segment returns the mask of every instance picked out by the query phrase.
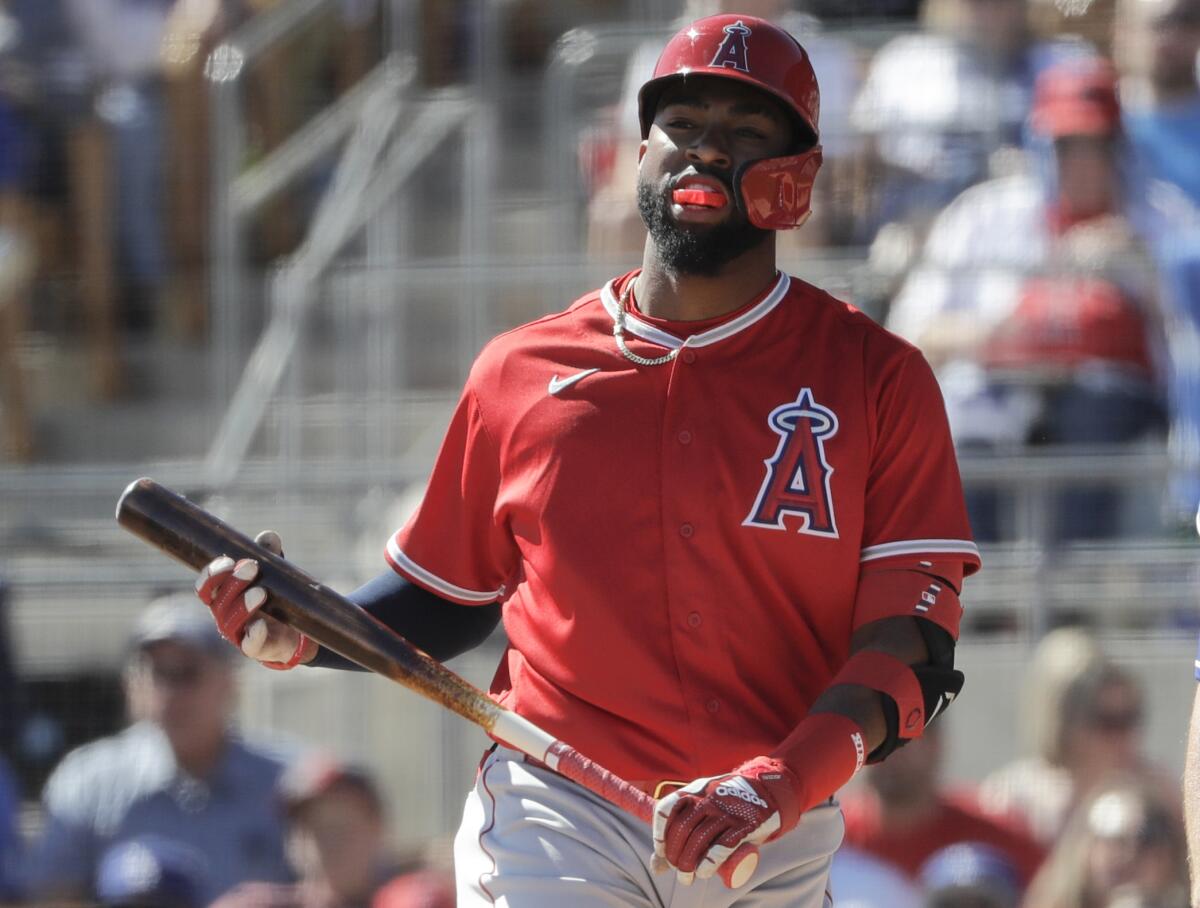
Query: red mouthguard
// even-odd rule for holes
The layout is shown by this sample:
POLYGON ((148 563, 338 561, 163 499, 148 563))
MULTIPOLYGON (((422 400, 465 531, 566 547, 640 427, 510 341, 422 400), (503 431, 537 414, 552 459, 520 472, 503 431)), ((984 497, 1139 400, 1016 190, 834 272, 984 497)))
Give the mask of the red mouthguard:
POLYGON ((673 199, 675 203, 682 205, 694 205, 711 208, 722 208, 726 203, 726 198, 722 193, 710 190, 690 188, 692 189, 677 189, 673 191, 673 199))

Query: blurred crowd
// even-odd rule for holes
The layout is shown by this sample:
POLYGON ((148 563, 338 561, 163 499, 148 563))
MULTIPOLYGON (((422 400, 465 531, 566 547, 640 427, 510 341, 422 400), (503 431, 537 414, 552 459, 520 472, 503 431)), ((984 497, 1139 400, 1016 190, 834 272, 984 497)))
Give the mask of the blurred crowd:
POLYGON ((131 633, 123 675, 128 725, 117 733, 75 748, 62 759, 44 785, 33 829, 21 829, 20 794, 14 776, 0 757, 0 904, 127 906, 162 908, 449 908, 454 904, 448 846, 439 853, 435 843, 419 855, 393 850, 394 818, 370 772, 331 754, 300 745, 267 744, 239 734, 233 720, 237 694, 237 651, 219 635, 210 615, 191 592, 160 597, 144 609, 131 633))
MULTIPOLYGON (((821 84, 824 158, 812 222, 783 240, 784 265, 823 250, 860 250, 873 279, 858 305, 922 349, 937 371, 961 456, 994 457, 1051 445, 1169 445, 1177 468, 1165 507, 1168 521, 1191 528, 1200 494, 1200 0, 686 0, 680 20, 728 9, 782 20, 811 52, 821 84)), ((0 437, 11 458, 39 457, 21 348, 32 329, 85 350, 86 374, 76 379, 101 400, 131 393, 124 350, 149 338, 205 343, 209 244, 209 114, 204 60, 232 32, 287 0, 0 0, 0 437)), ((33 823, 21 818, 22 794, 13 774, 0 762, 0 900, 160 906, 436 906, 453 904, 443 856, 395 854, 388 842, 403 813, 389 810, 369 773, 328 755, 276 752, 232 731, 237 675, 204 610, 172 597, 151 605, 133 632, 123 678, 129 727, 67 754, 45 785, 33 823)), ((1057 630, 1042 640, 1026 681, 1027 755, 966 791, 941 779, 945 731, 935 731, 871 770, 844 799, 848 834, 833 871, 839 908, 1173 908, 1187 905, 1178 787, 1142 750, 1143 693, 1130 675, 1081 630, 1057 630)), ((266 156, 313 111, 348 90, 384 53, 379 3, 343 0, 301 38, 256 60, 245 77, 250 156, 266 156)), ((623 89, 580 130, 579 156, 588 249, 633 263, 644 237, 633 193, 637 143, 636 90, 653 66, 658 39, 631 49, 623 89)), ((506 65, 537 74, 562 30, 596 16, 618 21, 629 4, 510 0, 502 23, 506 65)), ((420 80, 431 86, 469 79, 476 1, 414 2, 422 30, 420 80)), ((1120 537, 1144 517, 1144 506, 1119 490, 1082 486, 1055 492, 1051 537, 1066 540, 1120 537)), ((313 192, 297 188, 263 210, 246 251, 261 264, 289 253, 301 239, 313 192)), ((973 529, 981 542, 1004 538, 1016 518, 1005 495, 978 487, 968 496, 973 529)), ((0 690, 12 684, 0 657, 0 690)))
MULTIPOLYGON (((728 9, 779 19, 810 49, 822 88, 821 128, 825 159, 812 221, 784 241, 793 255, 836 249, 861 251, 872 279, 853 302, 923 349, 942 381, 956 442, 965 456, 991 456, 1056 445, 1169 444, 1177 469, 1162 511, 1169 526, 1189 525, 1200 501, 1200 166, 1200 5, 1194 0, 930 0, 823 3, 818 0, 685 0, 680 20, 728 9)), ((155 332, 202 343, 206 335, 211 160, 205 62, 210 51, 249 20, 280 8, 284 0, 2 0, 0 12, 0 401, 6 447, 18 459, 38 456, 19 349, 28 324, 82 340, 93 393, 110 398, 130 391, 121 351, 131 338, 155 332)), ((479 3, 340 0, 298 36, 252 59, 242 79, 250 160, 261 159, 315 112, 354 84, 389 48, 383 36, 402 8, 419 34, 419 81, 428 86, 477 78, 479 3)), ((597 254, 628 258, 639 253, 643 233, 633 196, 637 141, 636 89, 653 66, 658 39, 630 49, 624 87, 586 123, 542 123, 545 130, 577 130, 581 188, 586 196, 586 246, 597 254)), ((620 22, 629 4, 513 0, 496 19, 501 65, 536 82, 562 30, 593 21, 620 22)), ((1144 494, 1080 487, 1058 494, 1049 539, 1110 538, 1136 531, 1145 517, 1144 494)), ((245 253, 264 264, 296 248, 321 185, 294 187, 263 208, 245 253)), ((971 496, 971 517, 979 540, 1003 538, 1015 525, 1011 499, 985 490, 971 496)))
MULTIPOLYGON (((22 814, 19 786, 0 758, 0 904, 241 908, 448 908, 455 903, 448 843, 435 842, 418 854, 397 853, 390 841, 404 820, 403 805, 388 805, 371 773, 326 751, 243 734, 234 726, 238 654, 218 634, 208 613, 191 593, 176 593, 150 602, 132 628, 123 676, 128 724, 116 733, 78 746, 59 761, 42 789, 38 810, 22 814)), ((942 775, 952 725, 937 724, 882 763, 869 768, 840 795, 847 830, 830 877, 839 908, 1189 908, 1179 781, 1147 756, 1144 732, 1146 695, 1136 678, 1086 630, 1067 625, 1044 636, 1023 669, 1017 716, 1017 756, 970 785, 949 784, 942 775)))
MULTIPOLYGON (((86 355, 75 381, 103 401, 133 394, 125 353, 131 342, 154 335, 198 342, 205 334, 210 194, 210 135, 206 59, 221 41, 254 18, 286 5, 286 0, 3 0, 0 4, 0 366, 4 448, 18 461, 38 456, 30 390, 20 367, 22 334, 31 327, 81 347, 86 355)), ((343 0, 294 39, 265 51, 244 76, 250 160, 267 155, 312 113, 357 81, 380 57, 379 2, 343 0)), ((265 209, 250 240, 250 260, 269 261, 293 249, 301 235, 302 193, 295 193, 265 209)))
MULTIPOLYGON (((861 252, 871 279, 853 302, 923 349, 942 382, 956 441, 964 455, 996 456, 1050 445, 1169 445, 1177 469, 1160 516, 1172 527, 1190 524, 1200 497, 1200 95, 1197 84, 1200 8, 1195 0, 930 0, 825 3, 818 0, 685 0, 680 20, 730 8, 783 21, 810 50, 821 84, 824 155, 813 220, 783 243, 794 256, 838 249, 861 252)), ((4 447, 17 460, 37 458, 37 433, 20 349, 29 326, 82 345, 87 385, 102 399, 131 393, 123 349, 147 333, 205 342, 210 232, 210 114, 205 62, 210 51, 247 22, 282 6, 284 0, 1 0, 0 9, 0 394, 4 447)), ((419 81, 434 86, 476 78, 478 3, 341 0, 295 37, 253 58, 242 77, 249 162, 271 153, 305 120, 356 82, 389 49, 385 34, 400 8, 414 11, 405 22, 419 29, 419 81)), ((623 88, 586 123, 542 123, 544 130, 577 130, 581 188, 586 198, 586 247, 596 254, 628 258, 639 253, 643 233, 633 196, 637 141, 636 89, 653 65, 657 38, 631 49, 623 88)), ((497 18, 502 66, 535 82, 563 29, 593 21, 620 22, 629 4, 513 0, 497 18)), ((1049 539, 1110 538, 1136 531, 1145 518, 1144 494, 1083 487, 1058 494, 1049 539)), ((283 192, 260 212, 244 253, 262 265, 296 248, 322 183, 283 192)), ((1011 499, 984 490, 969 502, 976 535, 985 541, 1010 535, 1015 521, 1011 499)))
POLYGON ((946 729, 931 725, 925 736, 864 773, 863 783, 842 797, 847 837, 834 862, 833 882, 839 908, 1158 908, 1187 908, 1190 903, 1179 781, 1146 758, 1143 736, 1144 694, 1136 680, 1083 630, 1067 627, 1044 636, 1026 669, 1019 717, 1026 753, 971 786, 950 786, 941 778, 946 729))

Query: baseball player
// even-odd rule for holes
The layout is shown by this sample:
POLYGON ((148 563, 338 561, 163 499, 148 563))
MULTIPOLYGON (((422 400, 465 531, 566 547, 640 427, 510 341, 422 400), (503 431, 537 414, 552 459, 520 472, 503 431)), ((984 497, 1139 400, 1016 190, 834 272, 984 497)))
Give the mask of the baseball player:
MULTIPOLYGON (((509 644, 492 685, 493 696, 657 799, 652 829, 499 742, 485 755, 455 842, 460 906, 727 906, 818 908, 830 904, 826 873, 843 831, 834 793, 861 768, 912 739, 957 694, 963 679, 953 666, 961 581, 980 564, 965 517, 956 463, 936 382, 920 354, 851 307, 775 267, 775 231, 803 224, 820 159, 817 82, 804 49, 783 29, 748 15, 724 15, 693 21, 670 40, 642 93, 637 202, 649 230, 642 265, 552 315, 494 338, 473 366, 417 513, 387 542, 388 571, 351 595, 356 602, 435 657, 446 659, 486 638, 502 614, 509 644), (713 874, 744 841, 760 845, 758 869, 742 888, 728 889, 713 874)), ((196 586, 228 636, 250 656, 279 667, 346 664, 286 627, 253 615, 268 595, 254 583, 257 563, 221 558, 203 571, 196 586)))

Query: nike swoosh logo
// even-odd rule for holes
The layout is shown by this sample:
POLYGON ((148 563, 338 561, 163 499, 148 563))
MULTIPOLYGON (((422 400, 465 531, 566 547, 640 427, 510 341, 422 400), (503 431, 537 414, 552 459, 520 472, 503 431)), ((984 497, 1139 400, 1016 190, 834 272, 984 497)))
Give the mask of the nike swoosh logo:
POLYGON ((556 395, 564 389, 590 375, 600 371, 600 368, 592 368, 561 379, 555 374, 548 383, 548 393, 551 395, 556 395))
POLYGON ((955 695, 947 692, 941 696, 933 711, 928 717, 925 724, 927 725, 954 699, 955 695))

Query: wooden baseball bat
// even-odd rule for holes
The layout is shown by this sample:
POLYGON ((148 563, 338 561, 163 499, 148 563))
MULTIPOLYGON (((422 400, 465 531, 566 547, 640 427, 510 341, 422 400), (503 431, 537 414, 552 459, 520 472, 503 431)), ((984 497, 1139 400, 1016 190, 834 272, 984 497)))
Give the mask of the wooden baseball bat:
MULTIPOLYGON (((117 504, 116 521, 135 535, 196 571, 221 555, 259 562, 258 584, 270 593, 261 610, 367 669, 399 683, 453 711, 493 736, 646 822, 652 822, 655 800, 514 712, 496 703, 479 689, 413 645, 347 599, 182 496, 146 477, 128 485, 117 504)), ((744 885, 758 865, 758 850, 747 842, 723 863, 719 874, 730 889, 744 885)))

